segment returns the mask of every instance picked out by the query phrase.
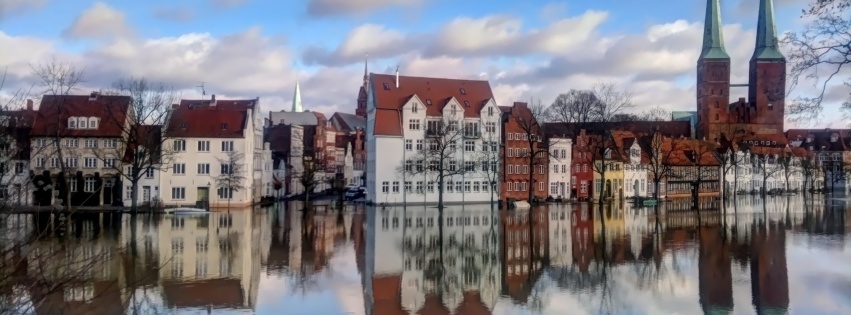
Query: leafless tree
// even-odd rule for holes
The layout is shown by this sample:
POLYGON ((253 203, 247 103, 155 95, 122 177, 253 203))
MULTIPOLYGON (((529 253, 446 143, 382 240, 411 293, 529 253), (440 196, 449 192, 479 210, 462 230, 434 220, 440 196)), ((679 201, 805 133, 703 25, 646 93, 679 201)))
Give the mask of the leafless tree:
POLYGON ((523 147, 521 152, 517 152, 515 156, 523 158, 525 163, 529 167, 528 178, 529 187, 528 194, 528 200, 531 204, 534 200, 536 187, 534 177, 535 173, 544 174, 548 173, 549 150, 547 146, 543 141, 544 132, 540 122, 544 120, 545 108, 540 104, 524 107, 514 106, 509 117, 520 129, 520 135, 523 142, 523 147))
POLYGON ((69 95, 78 89, 83 82, 83 71, 78 69, 73 65, 67 64, 53 59, 49 62, 38 65, 31 65, 31 70, 37 81, 36 86, 41 94, 57 96, 50 99, 52 104, 40 104, 41 107, 48 106, 55 110, 57 121, 49 123, 56 127, 52 128, 53 134, 48 136, 42 149, 47 153, 58 158, 60 173, 53 185, 54 189, 58 189, 63 199, 63 205, 67 211, 71 211, 71 181, 73 165, 68 165, 67 157, 71 157, 74 153, 65 151, 61 143, 62 135, 60 126, 66 123, 62 121, 58 121, 66 107, 69 95))
POLYGON ((322 175, 325 170, 325 166, 322 161, 316 160, 314 155, 309 153, 311 151, 305 151, 303 155, 294 157, 294 158, 298 160, 301 165, 295 173, 299 183, 304 188, 304 201, 307 206, 310 200, 309 197, 320 184, 324 182, 322 175))
POLYGON ((761 188, 760 195, 764 197, 768 193, 767 180, 773 178, 781 172, 782 170, 779 160, 779 155, 774 154, 774 152, 754 152, 753 147, 751 150, 751 164, 755 173, 758 172, 762 183, 761 188))
MULTIPOLYGON (((648 157, 648 163, 647 168, 649 176, 653 184, 654 193, 653 198, 659 201, 661 183, 672 175, 672 169, 669 163, 674 153, 674 148, 679 140, 678 138, 665 138, 660 130, 656 130, 653 134, 639 138, 639 144, 642 148, 643 153, 648 157)), ((658 207, 655 209, 658 211, 658 207)))
POLYGON ((808 152, 807 156, 801 158, 800 163, 801 172, 803 177, 803 195, 806 199, 808 192, 812 196, 815 192, 816 189, 815 184, 815 180, 818 176, 818 172, 820 171, 820 167, 816 158, 812 153, 808 152))
POLYGON ((594 117, 597 117, 597 121, 604 122, 610 122, 618 115, 627 112, 635 106, 633 102, 633 96, 631 92, 619 89, 614 83, 599 83, 594 86, 593 91, 599 101, 596 108, 592 109, 594 117))
POLYGON ((644 111, 639 114, 639 120, 644 121, 667 121, 671 120, 672 116, 671 111, 665 109, 657 106, 644 111))
POLYGON ((553 120, 558 122, 573 123, 582 123, 596 121, 594 114, 594 109, 599 107, 600 100, 593 91, 587 90, 570 90, 569 92, 558 95, 547 111, 547 115, 553 120))
MULTIPOLYGON (((851 0, 814 0, 809 3, 809 8, 803 11, 802 18, 809 21, 800 31, 786 33, 781 42, 788 50, 788 59, 791 64, 789 74, 792 81, 790 85, 790 93, 803 79, 815 80, 818 91, 815 97, 800 97, 794 100, 787 109, 787 113, 793 121, 804 122, 812 122, 817 120, 823 108, 822 104, 832 81, 843 77, 842 72, 851 62, 851 17, 848 13, 851 6, 851 0)), ((842 107, 846 112, 851 111, 851 94, 850 93, 842 107)), ((851 81, 845 80, 844 85, 850 85, 851 81)))
POLYGON ((30 158, 26 154, 29 148, 28 137, 33 117, 27 117, 28 113, 24 113, 19 110, 29 94, 28 90, 21 89, 14 91, 4 90, 7 72, 5 69, 0 76, 0 97, 7 93, 7 97, 0 98, 0 213, 4 213, 11 204, 15 203, 15 199, 30 198, 25 192, 29 191, 26 187, 31 179, 23 167, 28 163, 19 160, 30 158), (9 192, 8 188, 16 185, 22 190, 9 192))
POLYGON ((670 178, 689 183, 692 203, 692 209, 699 210, 699 193, 703 190, 710 190, 713 183, 718 184, 720 174, 719 169, 720 166, 716 154, 717 150, 714 145, 703 141, 692 139, 682 139, 673 145, 674 155, 669 162, 672 166, 670 178))
POLYGON ((489 186, 491 208, 495 208, 495 200, 498 196, 499 192, 497 183, 501 182, 501 169, 500 165, 501 157, 500 149, 501 137, 497 130, 490 131, 486 129, 482 136, 482 148, 477 153, 477 164, 481 166, 481 170, 487 182, 485 185, 489 186))
POLYGON ((609 197, 613 198, 614 194, 612 185, 607 185, 607 175, 609 171, 614 171, 618 163, 614 162, 617 157, 617 150, 615 150, 615 143, 612 134, 610 130, 606 130, 601 134, 590 134, 582 133, 578 136, 576 142, 581 144, 587 151, 594 160, 591 164, 593 172, 600 175, 599 182, 594 182, 594 190, 598 192, 598 208, 602 217, 604 201, 609 197))
POLYGON ((245 189, 244 183, 246 180, 246 171, 243 166, 243 154, 232 150, 228 152, 225 158, 219 159, 222 168, 220 174, 216 179, 216 183, 218 188, 218 198, 227 198, 228 212, 230 209, 230 205, 234 192, 238 192, 245 189))
POLYGON ((168 132, 163 132, 165 127, 169 125, 170 110, 172 105, 177 99, 172 89, 157 83, 152 83, 144 78, 117 79, 113 84, 113 89, 104 93, 108 95, 116 95, 129 96, 131 101, 128 111, 123 112, 123 106, 108 106, 107 118, 111 123, 120 126, 122 136, 116 139, 117 144, 110 148, 93 148, 92 151, 97 158, 116 172, 117 177, 128 180, 131 193, 131 210, 136 211, 138 203, 138 183, 146 174, 155 170, 163 170, 170 166, 174 151, 173 147, 165 145, 169 141, 168 132), (121 161, 124 163, 108 163, 115 160, 121 161))
POLYGON ((475 171, 476 165, 475 157, 469 161, 465 160, 463 153, 464 137, 463 118, 453 114, 448 117, 436 120, 427 120, 426 131, 425 147, 405 159, 404 164, 401 168, 400 173, 410 176, 422 176, 427 181, 435 181, 438 186, 438 209, 443 210, 444 206, 444 193, 448 185, 447 181, 464 174, 475 171))
POLYGON ((778 157, 778 162, 781 170, 781 174, 784 180, 784 190, 788 193, 790 190, 790 179, 792 176, 801 172, 800 167, 800 157, 795 156, 793 152, 789 150, 785 150, 782 155, 778 157))

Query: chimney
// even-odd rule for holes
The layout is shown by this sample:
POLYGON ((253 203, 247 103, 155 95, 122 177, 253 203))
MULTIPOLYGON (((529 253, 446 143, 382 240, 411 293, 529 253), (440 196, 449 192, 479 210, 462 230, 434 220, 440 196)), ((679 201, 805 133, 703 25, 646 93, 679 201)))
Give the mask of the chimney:
POLYGON ((213 95, 212 93, 211 98, 210 106, 216 106, 216 97, 214 93, 213 95))
POLYGON ((399 87, 399 67, 397 66, 395 74, 395 85, 398 90, 399 87))
POLYGON ((89 101, 93 101, 97 100, 98 94, 98 92, 96 91, 92 91, 89 98, 89 101))
POLYGON ((31 99, 27 99, 26 106, 27 111, 33 111, 33 100, 31 99))

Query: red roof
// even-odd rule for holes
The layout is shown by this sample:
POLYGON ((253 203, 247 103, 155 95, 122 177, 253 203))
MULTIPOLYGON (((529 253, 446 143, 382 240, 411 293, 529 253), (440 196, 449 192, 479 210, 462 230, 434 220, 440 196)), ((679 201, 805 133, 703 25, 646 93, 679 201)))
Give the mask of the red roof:
POLYGON ((187 138, 191 137, 202 138, 243 138, 248 116, 248 110, 256 108, 257 100, 217 100, 213 106, 210 100, 181 100, 180 105, 174 108, 166 131, 169 137, 187 138))
POLYGON ((62 137, 121 137, 123 132, 131 100, 129 96, 116 96, 98 95, 95 99, 90 95, 45 95, 42 99, 33 126, 32 135, 36 137, 43 136, 53 136, 58 135, 62 137), (98 129, 68 129, 68 121, 69 117, 94 117, 100 119, 98 129))
POLYGON ((403 135, 398 110, 404 106, 415 94, 426 108, 426 116, 441 116, 442 108, 454 97, 464 111, 464 117, 479 117, 481 109, 494 96, 488 81, 421 77, 399 76, 399 88, 396 87, 396 76, 385 74, 371 74, 371 84, 376 106, 375 129, 375 135, 403 135), (398 124, 398 126, 385 126, 390 124, 398 124))

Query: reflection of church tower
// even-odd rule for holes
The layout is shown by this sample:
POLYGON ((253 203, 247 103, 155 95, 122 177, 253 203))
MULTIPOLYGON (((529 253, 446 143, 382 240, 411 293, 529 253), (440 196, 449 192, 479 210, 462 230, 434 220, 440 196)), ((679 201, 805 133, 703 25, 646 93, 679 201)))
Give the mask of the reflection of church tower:
POLYGON ((758 313, 762 314, 774 311, 784 311, 788 308, 789 300, 788 279, 785 248, 785 232, 777 223, 771 222, 764 225, 758 223, 753 232, 751 254, 751 276, 753 304, 758 313))
POLYGON ((368 81, 368 68, 367 61, 365 58, 364 62, 364 66, 363 83, 359 90, 357 101, 356 115, 366 118, 367 114, 366 109, 367 105, 368 81))
POLYGON ((523 304, 527 303, 533 287, 540 275, 543 267, 549 262, 549 220, 547 211, 517 211, 515 212, 501 212, 502 238, 502 248, 501 252, 503 264, 503 294, 507 294, 516 302, 523 304))
POLYGON ((700 301, 701 307, 705 314, 727 314, 731 312, 733 307, 732 276, 731 267, 732 257, 723 235, 723 230, 719 227, 714 227, 710 228, 702 228, 699 235, 699 279, 700 301))
POLYGON ((587 204, 580 204, 577 209, 572 210, 571 216, 572 226, 571 230, 572 236, 571 238, 574 263, 577 265, 582 272, 587 272, 590 264, 594 258, 594 246, 593 242, 594 220, 593 221, 591 210, 587 204))

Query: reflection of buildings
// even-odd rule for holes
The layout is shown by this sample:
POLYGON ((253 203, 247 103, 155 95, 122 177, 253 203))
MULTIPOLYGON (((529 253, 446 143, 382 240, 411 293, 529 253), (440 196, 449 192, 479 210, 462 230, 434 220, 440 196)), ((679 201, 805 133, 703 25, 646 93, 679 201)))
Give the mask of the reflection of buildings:
POLYGON ((523 304, 527 303, 533 287, 542 273, 542 269, 550 262, 549 231, 548 225, 550 220, 548 212, 545 208, 538 208, 533 211, 504 211, 500 212, 502 231, 502 239, 501 253, 504 264, 502 269, 503 279, 503 294, 507 294, 516 302, 523 304))
POLYGON ((718 226, 709 228, 701 228, 699 235, 699 255, 698 262, 699 272, 700 304, 705 314, 719 314, 723 312, 730 313, 733 307, 733 301, 731 259, 732 255, 725 238, 726 232, 718 226))
MULTIPOLYGON (((125 221, 125 235, 123 241, 131 245, 134 237, 130 230, 136 230, 135 241, 136 251, 142 253, 143 261, 150 261, 155 269, 156 283, 161 289, 165 306, 172 308, 242 308, 253 309, 256 304, 260 271, 260 233, 265 216, 254 214, 250 209, 226 212, 214 212, 204 215, 166 215, 159 218, 158 228, 153 230, 138 221, 135 228, 130 221, 125 221)), ((148 275, 152 273, 151 269, 143 268, 148 275)))
POLYGON ((786 233, 778 222, 769 222, 754 227, 750 256, 751 264, 751 273, 753 304, 759 314, 777 312, 784 313, 789 305, 789 299, 788 276, 786 262, 786 233))
POLYGON ((377 210, 368 214, 367 223, 364 275, 367 314, 490 314, 499 295, 500 257, 496 251, 500 242, 498 219, 496 212, 449 208, 444 210, 442 215, 434 208, 416 209, 394 208, 385 210, 377 210))
POLYGON ((332 213, 310 213, 306 215, 301 211, 276 211, 272 223, 272 237, 268 265, 269 271, 288 271, 299 276, 309 276, 324 269, 328 264, 336 247, 341 241, 346 240, 349 233, 344 227, 351 226, 352 214, 344 215, 336 212, 332 213))
POLYGON ((571 222, 571 213, 570 208, 561 206, 551 206, 549 210, 549 224, 548 222, 549 235, 548 244, 549 242, 550 265, 556 267, 570 266, 573 262, 573 256, 570 248, 572 245, 571 231, 572 227, 571 222))

